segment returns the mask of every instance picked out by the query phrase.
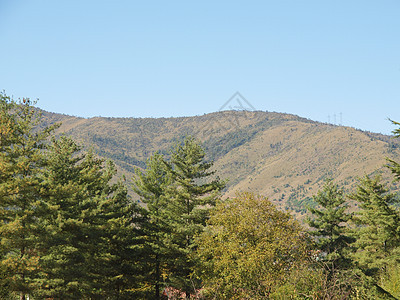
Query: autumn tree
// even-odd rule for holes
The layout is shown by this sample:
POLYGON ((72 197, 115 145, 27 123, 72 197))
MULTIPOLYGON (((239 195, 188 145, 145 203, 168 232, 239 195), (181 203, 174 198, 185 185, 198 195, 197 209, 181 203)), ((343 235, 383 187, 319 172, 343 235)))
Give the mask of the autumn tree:
POLYGON ((199 271, 204 281, 205 290, 209 296, 215 299, 267 299, 274 290, 284 283, 292 271, 302 264, 308 252, 306 239, 301 227, 288 213, 278 210, 267 198, 249 193, 238 193, 235 198, 220 201, 212 212, 205 231, 199 235, 197 241, 198 247, 197 252, 199 258, 202 262, 199 271))

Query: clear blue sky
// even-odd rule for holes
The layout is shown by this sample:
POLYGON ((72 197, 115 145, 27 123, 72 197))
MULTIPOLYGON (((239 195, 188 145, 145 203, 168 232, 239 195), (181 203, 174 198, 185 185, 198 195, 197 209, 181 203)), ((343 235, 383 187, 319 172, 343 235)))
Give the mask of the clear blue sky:
POLYGON ((146 117, 192 116, 217 111, 238 90, 256 109, 291 113, 323 122, 338 120, 341 112, 343 124, 375 132, 390 133, 394 128, 386 118, 400 120, 400 0, 334 0, 216 1, 173 1, 26 0, 0 0, 0 88, 16 98, 21 97, 40 98, 38 106, 49 111, 81 116, 146 117))

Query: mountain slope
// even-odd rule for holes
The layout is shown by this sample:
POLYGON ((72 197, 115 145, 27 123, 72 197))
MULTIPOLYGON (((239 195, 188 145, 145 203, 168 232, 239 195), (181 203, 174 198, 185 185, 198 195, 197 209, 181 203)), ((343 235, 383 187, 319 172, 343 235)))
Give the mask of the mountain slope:
POLYGON ((155 151, 159 151, 167 155, 171 147, 187 135, 192 135, 201 141, 207 152, 207 159, 214 159, 218 177, 229 179, 226 195, 231 196, 238 190, 249 190, 266 195, 282 207, 288 207, 302 213, 305 204, 312 204, 311 197, 321 186, 325 178, 332 177, 349 191, 353 189, 356 177, 374 173, 378 170, 383 172, 383 177, 390 181, 390 174, 382 167, 387 156, 398 160, 399 142, 384 135, 361 131, 353 128, 316 122, 293 115, 269 112, 225 111, 200 116, 173 118, 105 118, 99 117, 86 119, 51 113, 43 112, 44 123, 62 122, 62 126, 57 130, 57 134, 65 133, 72 136, 86 146, 91 147, 101 156, 114 160, 122 173, 126 174, 129 179, 135 167, 144 167, 146 159, 155 151))

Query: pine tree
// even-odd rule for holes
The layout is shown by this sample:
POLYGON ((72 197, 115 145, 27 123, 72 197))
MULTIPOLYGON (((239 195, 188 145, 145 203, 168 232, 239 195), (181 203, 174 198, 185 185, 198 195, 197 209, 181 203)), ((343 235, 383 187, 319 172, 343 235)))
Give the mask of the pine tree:
POLYGON ((392 206, 396 201, 395 195, 389 192, 380 181, 379 175, 372 179, 367 176, 361 179, 356 192, 349 197, 358 202, 360 210, 354 218, 355 224, 358 226, 354 232, 356 239, 354 246, 356 250, 354 257, 360 268, 368 275, 373 275, 378 274, 394 261, 400 259, 399 252, 400 248, 400 237, 399 226, 400 218, 398 213, 392 206))
POLYGON ((59 139, 53 139, 46 157, 47 165, 43 172, 42 197, 47 200, 47 216, 42 221, 48 232, 48 237, 43 243, 40 261, 41 267, 41 277, 38 281, 41 287, 39 295, 43 297, 49 297, 61 299, 72 299, 85 298, 102 299, 109 297, 128 299, 133 296, 131 290, 139 284, 136 276, 140 273, 135 262, 138 255, 135 245, 137 229, 134 222, 138 212, 137 206, 128 201, 126 187, 120 182, 110 185, 110 180, 115 174, 115 166, 109 162, 104 165, 104 161, 95 157, 92 152, 82 153, 79 147, 72 139, 63 136, 59 139))
POLYGON ((80 149, 72 140, 62 136, 60 140, 53 139, 53 141, 48 147, 46 158, 46 167, 43 171, 41 195, 46 201, 46 217, 42 219, 47 232, 47 238, 42 242, 41 265, 41 275, 37 282, 40 286, 39 296, 72 299, 82 297, 85 281, 86 269, 84 253, 79 246, 79 235, 83 235, 83 225, 79 218, 81 211, 79 203, 84 192, 78 181, 80 174, 80 168, 76 165, 84 157, 80 155, 74 156, 80 149))
POLYGON ((195 249, 194 237, 204 230, 209 214, 210 209, 215 206, 219 191, 226 185, 217 178, 211 181, 206 180, 215 173, 210 170, 213 164, 213 162, 204 162, 205 152, 195 139, 189 137, 184 140, 183 144, 178 144, 172 153, 171 162, 165 164, 173 179, 173 184, 169 186, 166 193, 168 201, 166 211, 169 224, 171 227, 171 232, 168 236, 166 244, 170 252, 170 272, 168 280, 171 285, 175 288, 185 292, 186 298, 190 298, 190 294, 194 292, 196 285, 192 276, 195 264, 193 257, 195 249))
POLYGON ((318 204, 319 208, 309 208, 309 210, 312 214, 313 218, 308 220, 307 222, 311 228, 316 229, 310 232, 310 234, 316 237, 315 241, 317 249, 321 250, 324 255, 323 259, 326 263, 331 273, 338 268, 344 268, 348 265, 350 261, 345 252, 349 245, 354 240, 349 236, 348 231, 347 222, 351 219, 351 215, 346 212, 347 207, 343 192, 333 181, 329 179, 325 183, 322 190, 320 191, 313 197, 314 201, 318 204))
POLYGON ((36 113, 32 106, 33 102, 28 99, 24 99, 18 103, 3 94, 0 94, 0 219, 0 234, 1 238, 0 251, 0 269, 3 273, 1 277, 2 285, 7 284, 9 291, 20 293, 20 299, 25 299, 26 295, 33 292, 35 288, 33 281, 37 275, 39 263, 38 248, 38 243, 43 236, 39 220, 41 216, 41 208, 43 204, 40 197, 39 188, 40 184, 39 175, 43 166, 42 149, 47 138, 55 126, 42 129, 34 129, 40 120, 40 116, 36 113))
MULTIPOLYGON (((387 166, 392 172, 397 180, 398 182, 400 179, 400 164, 397 162, 391 159, 387 158, 386 160, 387 160, 389 164, 387 166)), ((393 133, 396 138, 400 138, 400 128, 396 128, 398 129, 393 130, 393 133)), ((400 126, 400 123, 393 121, 391 122, 394 124, 400 126)))
POLYGON ((95 167, 88 164, 97 164, 80 152, 80 147, 71 139, 63 136, 59 139, 53 139, 46 156, 46 167, 43 171, 41 196, 47 200, 46 217, 42 221, 48 233, 47 239, 43 241, 40 263, 42 268, 41 277, 39 281, 41 288, 39 295, 43 297, 52 297, 66 299, 74 299, 81 298, 85 295, 90 294, 93 289, 90 266, 91 253, 94 247, 90 243, 97 243, 92 237, 94 228, 92 224, 94 216, 97 210, 97 204, 94 199, 96 191, 92 188, 100 176, 95 167), (89 182, 93 179, 93 183, 89 182))
POLYGON ((153 299, 160 299, 161 295, 161 288, 163 285, 164 279, 162 275, 167 273, 166 264, 168 258, 165 243, 165 237, 169 232, 169 225, 166 216, 166 189, 171 183, 171 177, 166 168, 164 158, 161 154, 156 153, 147 160, 145 172, 137 168, 135 171, 136 175, 133 184, 133 189, 140 197, 141 202, 145 204, 145 219, 144 232, 146 236, 146 258, 149 269, 149 273, 146 279, 152 287, 150 292, 153 299))
MULTIPOLYGON (((140 299, 147 296, 145 291, 146 285, 146 279, 145 274, 147 270, 147 265, 143 258, 146 252, 144 225, 144 209, 140 207, 136 201, 132 201, 128 195, 126 186, 121 179, 117 183, 110 185, 111 189, 107 195, 104 195, 99 203, 99 208, 96 218, 101 238, 97 245, 99 256, 94 262, 99 271, 100 276, 101 288, 105 292, 99 295, 101 300, 105 296, 111 299, 140 299)), ((110 164, 111 174, 115 174, 114 164, 110 164)))

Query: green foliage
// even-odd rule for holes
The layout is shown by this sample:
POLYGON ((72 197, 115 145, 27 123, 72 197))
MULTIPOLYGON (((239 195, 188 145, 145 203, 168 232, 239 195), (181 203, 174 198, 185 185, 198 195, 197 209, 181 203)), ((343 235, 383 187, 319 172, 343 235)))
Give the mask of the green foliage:
MULTIPOLYGON (((393 133, 395 137, 399 138, 400 136, 400 128, 396 128, 397 129, 393 130, 393 133)), ((392 120, 390 121, 395 125, 399 126, 400 127, 400 123, 392 120)))
POLYGON ((271 202, 263 197, 248 193, 239 193, 236 198, 220 201, 212 213, 206 229, 197 239, 199 260, 203 263, 199 269, 200 276, 204 279, 205 293, 215 299, 265 299, 287 280, 288 275, 299 266, 308 255, 306 239, 299 224, 287 213, 277 210, 271 202))
MULTIPOLYGON (((386 159, 388 163, 387 167, 391 170, 398 182, 400 179, 400 164, 396 161, 392 159, 386 158, 386 159)), ((396 128, 398 129, 393 130, 393 133, 396 138, 399 138, 400 136, 400 128, 396 128)), ((400 123, 394 121, 390 121, 395 125, 396 125, 400 126, 400 123)))
POLYGON ((160 299, 161 295, 161 290, 167 273, 168 249, 165 244, 165 236, 170 233, 170 225, 168 220, 166 210, 167 206, 166 189, 172 182, 171 176, 167 171, 163 155, 156 153, 147 160, 146 170, 142 171, 137 168, 133 184, 134 184, 133 190, 140 196, 140 200, 145 204, 146 208, 144 211, 145 221, 143 230, 146 237, 146 254, 148 270, 145 279, 149 284, 150 289, 146 292, 154 299, 160 299))
POLYGON ((206 181, 214 172, 210 170, 212 162, 204 162, 205 152, 195 139, 188 137, 183 143, 176 146, 171 155, 171 161, 165 165, 172 178, 172 184, 166 189, 167 205, 165 212, 167 216, 170 228, 170 233, 166 237, 165 243, 169 251, 170 258, 169 263, 169 272, 168 281, 173 287, 183 291, 188 295, 192 294, 197 287, 192 276, 196 262, 192 255, 195 249, 194 237, 203 231, 209 216, 209 211, 214 205, 220 191, 224 188, 225 184, 217 178, 211 181, 206 181))
MULTIPOLYGON (((146 283, 144 275, 147 269, 146 261, 139 259, 145 257, 146 244, 144 228, 145 222, 143 208, 138 205, 137 202, 132 202, 127 194, 127 188, 122 181, 118 181, 116 184, 112 184, 108 196, 103 198, 100 204, 100 211, 96 214, 100 240, 97 246, 102 245, 103 249, 100 249, 98 259, 94 261, 98 274, 100 286, 98 289, 102 291, 100 299, 104 299, 104 295, 112 299, 139 299, 145 294, 144 290, 146 283)), ((113 167, 113 174, 115 170, 113 167)))
POLYGON ((142 209, 135 203, 131 202, 127 194, 127 189, 121 181, 111 184, 111 180, 116 172, 114 165, 96 157, 92 152, 83 153, 73 140, 64 136, 53 138, 50 144, 47 139, 57 125, 50 127, 39 126, 40 118, 29 99, 25 99, 18 103, 1 94, 0 103, 0 249, 0 298, 9 299, 17 297, 24 300, 27 294, 34 299, 56 298, 61 299, 126 299, 139 298, 141 294, 143 265, 135 259, 143 254, 142 209))
POLYGON ((71 140, 63 136, 60 140, 53 140, 46 157, 47 166, 42 176, 42 197, 47 200, 46 215, 43 221, 48 236, 42 243, 41 263, 43 271, 39 280, 40 290, 39 295, 50 297, 63 297, 67 299, 81 297, 84 292, 83 286, 87 282, 86 275, 85 251, 79 246, 81 242, 85 225, 78 220, 82 209, 79 205, 84 199, 85 192, 79 183, 81 170, 76 164, 84 157, 80 156, 72 157, 80 148, 71 140))
POLYGON ((395 299, 392 293, 396 291, 391 284, 392 277, 396 277, 396 271, 393 271, 392 266, 398 266, 398 262, 400 258, 399 214, 392 205, 396 200, 395 195, 389 192, 387 188, 380 182, 379 175, 372 179, 367 176, 361 178, 356 192, 350 195, 350 198, 358 202, 360 210, 356 214, 353 219, 356 226, 353 233, 356 240, 353 245, 354 251, 353 258, 360 270, 361 292, 368 296, 368 299, 395 299))
POLYGON ((22 298, 34 289, 34 280, 37 275, 39 267, 38 243, 43 236, 41 225, 38 221, 43 216, 41 211, 42 203, 39 188, 40 184, 39 175, 43 167, 42 150, 45 141, 55 126, 34 131, 34 127, 38 124, 39 119, 32 107, 32 102, 28 99, 16 102, 5 95, 0 93, 0 234, 1 238, 0 255, 1 286, 7 286, 9 291, 20 293, 22 298))
POLYGON ((344 299, 367 299, 364 297, 367 293, 357 290, 358 278, 357 274, 351 270, 347 272, 343 272, 342 270, 336 270, 330 273, 325 271, 331 267, 327 266, 325 262, 317 262, 311 257, 306 260, 290 273, 284 282, 276 288, 276 290, 270 295, 270 299, 344 299))
POLYGON ((385 271, 381 276, 379 281, 379 285, 380 285, 387 291, 391 293, 391 295, 392 295, 398 299, 400 298, 400 264, 396 263, 387 267, 385 271))
POLYGON ((133 257, 138 254, 135 247, 138 228, 133 225, 138 213, 138 207, 128 201, 126 188, 119 182, 115 184, 110 184, 110 180, 115 174, 115 167, 109 162, 104 165, 104 161, 95 157, 91 152, 85 153, 79 153, 80 149, 74 141, 62 135, 60 139, 53 139, 46 154, 46 167, 43 172, 42 179, 42 197, 47 200, 46 217, 42 218, 48 236, 42 243, 42 252, 40 256, 41 276, 38 281, 40 285, 39 296, 65 299, 90 298, 103 298, 107 296, 120 297, 133 296, 129 290, 136 287, 135 277, 142 270, 136 270, 133 261, 133 257))
POLYGON ((139 195, 141 200, 146 206, 144 231, 146 235, 146 244, 148 264, 150 268, 147 279, 151 287, 150 292, 154 299, 159 299, 161 287, 170 287, 185 293, 188 297, 195 292, 198 282, 192 277, 195 261, 192 256, 195 249, 194 236, 203 231, 208 217, 210 208, 215 205, 215 200, 224 185, 218 178, 209 182, 208 178, 215 172, 209 170, 213 163, 204 161, 205 152, 196 140, 190 137, 177 144, 171 153, 170 161, 165 160, 163 155, 156 153, 147 161, 147 166, 145 172, 137 169, 134 181, 134 191, 139 195))
POLYGON ((349 197, 358 202, 360 208, 353 220, 357 226, 353 233, 356 238, 354 246, 357 250, 354 254, 354 258, 357 262, 360 268, 370 275, 383 271, 385 267, 389 265, 400 258, 398 255, 400 246, 399 217, 398 212, 391 206, 396 198, 393 194, 388 191, 381 182, 378 176, 373 179, 367 176, 360 179, 360 183, 356 192, 349 197))
MULTIPOLYGON (((274 114, 250 113, 244 116, 234 112, 219 113, 211 123, 210 116, 205 116, 203 122, 210 122, 205 130, 198 131, 190 118, 164 119, 114 119, 81 121, 85 130, 79 133, 78 125, 68 119, 70 131, 92 145, 99 155, 115 158, 126 171, 136 170, 133 188, 141 200, 142 206, 130 199, 123 179, 115 180, 116 168, 114 164, 97 157, 93 150, 86 152, 72 139, 62 135, 48 140, 56 126, 46 127, 29 98, 17 102, 0 93, 0 299, 25 299, 27 294, 32 299, 160 299, 163 290, 188 298, 201 292, 204 297, 222 299, 391 299, 399 297, 400 215, 396 207, 397 197, 377 178, 364 177, 351 197, 361 208, 355 215, 353 237, 357 240, 352 244, 354 264, 348 259, 349 238, 347 224, 350 219, 342 190, 330 180, 313 199, 308 198, 311 182, 316 183, 332 169, 326 169, 317 180, 299 181, 297 186, 284 182, 275 188, 284 202, 301 212, 308 203, 314 217, 308 224, 314 229, 315 243, 310 240, 301 227, 289 214, 278 210, 266 198, 243 192, 235 198, 216 203, 225 184, 211 171, 213 164, 204 158, 220 158, 234 149, 241 158, 224 171, 234 170, 236 183, 259 170, 255 162, 294 148, 289 139, 297 129, 292 126, 276 131, 277 135, 287 132, 289 138, 282 140, 278 136, 267 142, 269 152, 260 156, 241 151, 255 143, 260 131, 277 126, 289 120, 307 122, 296 117, 274 114), (195 138, 184 137, 183 133, 195 133, 205 141, 208 156, 195 138), (127 135, 120 140, 115 128, 121 127, 127 135), (166 152, 173 141, 178 141, 172 151, 166 152), (158 152, 143 163, 154 149, 158 152), (242 117, 239 128, 230 128, 239 121, 242 117), (90 134, 101 129, 102 134, 90 134)), ((388 166, 400 181, 400 165, 394 160, 388 160, 388 166)), ((367 133, 370 139, 390 143, 386 137, 367 133)), ((315 165, 296 171, 298 177, 316 169, 315 165)), ((303 127, 306 137, 315 125, 303 127)), ((397 144, 391 141, 390 149, 395 150, 397 144)), ((393 132, 400 138, 400 129, 393 132)))
POLYGON ((351 219, 351 215, 346 212, 347 207, 343 192, 332 180, 326 180, 326 181, 322 189, 313 198, 319 207, 317 208, 309 208, 309 210, 312 214, 313 218, 306 221, 313 230, 309 233, 316 237, 315 241, 317 249, 319 249, 324 254, 323 259, 330 267, 331 271, 348 266, 349 260, 346 256, 346 251, 353 240, 348 234, 347 222, 351 219))

